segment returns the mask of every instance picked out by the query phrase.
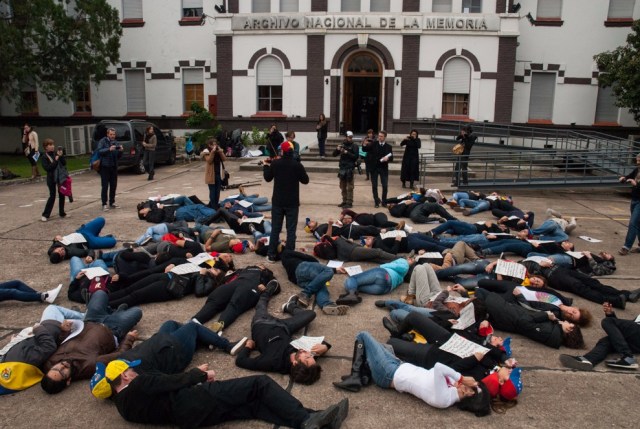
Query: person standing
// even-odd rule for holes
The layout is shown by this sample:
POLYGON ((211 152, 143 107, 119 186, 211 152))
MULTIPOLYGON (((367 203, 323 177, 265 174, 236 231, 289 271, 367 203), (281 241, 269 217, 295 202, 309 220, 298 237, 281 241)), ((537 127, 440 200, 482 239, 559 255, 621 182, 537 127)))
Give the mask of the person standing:
POLYGON ((145 168, 148 173, 148 180, 153 180, 155 169, 154 171, 156 153, 157 139, 156 135, 155 135, 153 126, 149 126, 145 131, 145 134, 143 144, 144 149, 143 162, 145 168))
POLYGON ((214 137, 207 140, 207 149, 202 152, 202 158, 206 161, 205 176, 205 182, 208 186, 209 190, 209 207, 217 210, 219 207, 219 201, 222 178, 222 163, 226 158, 223 149, 219 147, 218 142, 214 137))
MULTIPOLYGON (((620 177, 619 181, 623 183, 629 183, 632 187, 630 209, 631 214, 629 222, 628 229, 624 244, 618 253, 623 256, 629 253, 640 253, 640 168, 636 167, 629 175, 620 177), (639 247, 633 248, 632 249, 633 243, 638 238, 639 247)), ((636 164, 640 167, 640 152, 636 156, 636 164)))
POLYGON ((363 146, 360 149, 360 153, 361 157, 364 161, 365 164, 366 180, 370 180, 371 162, 372 157, 366 152, 364 150, 365 143, 372 144, 375 140, 374 133, 373 129, 368 129, 367 134, 363 142, 363 146))
POLYGON ((406 188, 406 182, 409 181, 410 185, 410 189, 414 189, 414 182, 419 180, 419 150, 421 147, 421 141, 418 137, 418 132, 416 129, 412 129, 409 136, 401 142, 401 146, 405 146, 405 149, 402 161, 401 172, 401 176, 402 188, 406 188))
POLYGON ((462 154, 457 156, 454 170, 453 185, 457 187, 461 178, 464 185, 468 185, 468 161, 471 150, 478 137, 473 134, 473 129, 469 124, 462 129, 460 134, 456 138, 464 147, 462 154))
POLYGON ((123 150, 123 146, 119 144, 116 139, 116 130, 110 127, 107 131, 107 135, 100 140, 97 147, 101 161, 100 165, 101 185, 101 198, 104 212, 110 209, 120 208, 115 202, 118 173, 118 159, 122 156, 123 150))
POLYGON ((278 155, 278 147, 283 143, 284 139, 280 132, 277 128, 276 124, 272 124, 269 133, 267 137, 268 143, 266 150, 269 157, 274 157, 278 155))
POLYGON ((46 180, 49 191, 49 196, 42 214, 41 221, 46 222, 50 216, 56 199, 56 192, 58 192, 59 208, 59 215, 61 219, 67 216, 64 210, 65 200, 65 196, 59 192, 56 180, 56 171, 59 164, 66 165, 66 160, 64 156, 62 148, 58 148, 56 152, 54 142, 51 138, 44 139, 44 155, 40 157, 43 168, 46 172, 46 180))
POLYGON ((272 263, 276 261, 277 246, 285 217, 286 217, 287 238, 285 248, 291 250, 295 249, 297 223, 300 202, 299 197, 299 184, 309 184, 309 178, 302 163, 294 159, 294 145, 288 141, 281 145, 283 155, 281 159, 264 161, 263 172, 264 179, 268 182, 274 181, 272 200, 272 228, 267 256, 267 261, 272 263))
POLYGON ((318 146, 321 160, 325 158, 325 144, 327 137, 328 123, 324 114, 320 114, 318 122, 316 126, 317 134, 318 146))
POLYGON ((42 176, 41 175, 37 165, 37 161, 39 152, 39 147, 38 134, 34 131, 32 127, 29 123, 25 123, 23 129, 23 135, 22 140, 24 153, 28 160, 31 165, 32 173, 31 179, 42 176))
MULTIPOLYGON (((296 135, 294 131, 290 130, 285 134, 286 140, 286 142, 292 143, 291 144, 293 148, 293 159, 299 162, 301 161, 300 154, 300 147, 299 143, 295 141, 295 139, 296 135)), ((281 151, 284 152, 282 149, 282 144, 281 147, 281 151)))
POLYGON ((333 157, 340 155, 339 164, 339 171, 338 175, 340 182, 340 187, 342 194, 342 202, 338 207, 347 208, 351 208, 353 204, 354 176, 354 171, 359 154, 359 150, 356 144, 353 143, 353 132, 347 130, 346 138, 341 145, 336 148, 333 153, 333 157))
POLYGON ((378 141, 370 142, 366 140, 363 144, 363 150, 368 153, 368 157, 370 157, 370 168, 371 184, 375 207, 378 208, 381 204, 386 207, 386 202, 388 187, 388 167, 389 163, 393 158, 392 147, 386 142, 387 132, 381 129, 378 134, 378 141), (378 177, 380 177, 382 188, 382 201, 378 195, 378 177))

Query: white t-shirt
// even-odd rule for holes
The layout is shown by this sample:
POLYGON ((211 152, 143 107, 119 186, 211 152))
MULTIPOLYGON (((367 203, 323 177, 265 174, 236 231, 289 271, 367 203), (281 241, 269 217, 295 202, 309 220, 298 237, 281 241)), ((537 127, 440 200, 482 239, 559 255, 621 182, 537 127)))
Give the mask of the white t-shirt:
POLYGON ((456 386, 461 374, 441 363, 436 363, 433 369, 428 370, 408 363, 404 363, 399 366, 394 375, 393 382, 395 390, 412 394, 435 408, 447 408, 459 401, 459 398, 456 386))

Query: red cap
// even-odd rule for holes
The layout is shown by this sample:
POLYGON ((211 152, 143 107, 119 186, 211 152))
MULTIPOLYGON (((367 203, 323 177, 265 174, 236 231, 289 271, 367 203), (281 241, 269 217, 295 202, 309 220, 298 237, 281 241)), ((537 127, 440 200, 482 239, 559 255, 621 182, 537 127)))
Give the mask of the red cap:
POLYGON ((283 153, 289 152, 289 151, 293 150, 294 147, 292 143, 287 141, 281 144, 281 149, 283 153))
POLYGON ((517 398, 518 394, 517 390, 514 384, 511 380, 508 380, 501 386, 499 391, 500 395, 504 400, 508 401, 513 400, 517 398))
POLYGON ((482 379, 482 383, 483 382, 487 388, 491 397, 497 397, 500 390, 499 380, 498 376, 498 372, 495 372, 482 379))

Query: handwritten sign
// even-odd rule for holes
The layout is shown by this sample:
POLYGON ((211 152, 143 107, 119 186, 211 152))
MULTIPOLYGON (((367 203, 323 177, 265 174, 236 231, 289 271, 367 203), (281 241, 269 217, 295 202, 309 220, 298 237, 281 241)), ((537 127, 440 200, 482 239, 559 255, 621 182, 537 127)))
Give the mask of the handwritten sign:
POLYGON ((444 344, 439 349, 463 358, 465 358, 473 355, 477 352, 483 353, 487 353, 489 349, 479 345, 457 334, 453 334, 449 340, 444 344))

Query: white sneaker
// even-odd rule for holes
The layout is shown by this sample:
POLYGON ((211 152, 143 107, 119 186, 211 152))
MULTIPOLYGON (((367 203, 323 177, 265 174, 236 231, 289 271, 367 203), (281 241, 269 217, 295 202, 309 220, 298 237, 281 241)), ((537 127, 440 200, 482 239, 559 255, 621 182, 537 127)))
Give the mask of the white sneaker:
POLYGON ((109 206, 107 205, 103 205, 103 210, 104 212, 109 211, 109 206))
POLYGON ((63 284, 59 284, 57 287, 49 291, 45 292, 46 296, 45 301, 51 304, 53 304, 60 292, 63 286, 63 284))
POLYGON ((48 220, 48 218, 43 216, 41 218, 42 223, 43 222, 47 222, 48 220))

